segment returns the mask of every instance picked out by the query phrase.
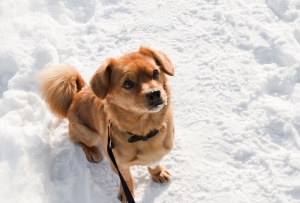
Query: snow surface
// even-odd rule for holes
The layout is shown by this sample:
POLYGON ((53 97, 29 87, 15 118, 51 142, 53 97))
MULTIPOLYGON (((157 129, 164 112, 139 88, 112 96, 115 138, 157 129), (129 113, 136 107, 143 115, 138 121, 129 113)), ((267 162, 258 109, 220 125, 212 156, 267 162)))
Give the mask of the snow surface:
POLYGON ((57 202, 67 203, 72 202, 119 202, 117 198, 119 179, 111 170, 106 158, 99 164, 88 163, 80 147, 67 140, 67 120, 60 121, 51 114, 37 91, 36 72, 49 64, 67 63, 76 67, 87 81, 106 58, 120 56, 125 53, 137 50, 142 45, 165 51, 175 65, 175 75, 171 80, 176 132, 175 148, 161 161, 172 173, 172 184, 159 184, 152 181, 145 167, 132 167, 132 173, 135 181, 136 202, 250 202, 300 202, 300 14, 300 0, 186 0, 172 1, 168 0, 140 1, 118 0, 1 0, 0 5, 0 145, 0 202, 24 203, 57 202))

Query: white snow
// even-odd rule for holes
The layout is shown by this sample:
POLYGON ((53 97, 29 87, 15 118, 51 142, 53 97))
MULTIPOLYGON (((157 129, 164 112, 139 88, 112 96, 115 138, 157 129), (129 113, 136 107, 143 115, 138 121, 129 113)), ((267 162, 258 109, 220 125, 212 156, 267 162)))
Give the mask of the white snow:
POLYGON ((181 202, 300 202, 300 32, 300 0, 181 0, 177 1, 81 0, 1 0, 0 5, 0 134, 0 202, 8 203, 73 202, 120 202, 117 198, 119 179, 111 170, 106 158, 99 164, 88 163, 80 147, 67 140, 68 120, 59 120, 50 113, 37 91, 36 72, 49 64, 65 63, 75 66, 87 82, 95 71, 105 59, 136 50, 142 45, 164 51, 173 61, 175 68, 175 76, 170 78, 176 130, 175 148, 161 162, 172 174, 172 184, 159 184, 152 181, 145 167, 132 167, 132 173, 135 181, 136 202, 181 202))

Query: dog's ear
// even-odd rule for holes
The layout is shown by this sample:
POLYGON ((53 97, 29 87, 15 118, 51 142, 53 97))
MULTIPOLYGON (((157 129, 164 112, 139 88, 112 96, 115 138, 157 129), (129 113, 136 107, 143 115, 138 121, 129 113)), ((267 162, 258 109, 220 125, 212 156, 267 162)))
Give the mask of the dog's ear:
POLYGON ((158 66, 160 66, 163 71, 167 74, 171 76, 175 75, 174 74, 174 68, 170 60, 165 53, 164 53, 160 51, 156 51, 149 48, 143 47, 141 46, 139 50, 140 53, 144 55, 152 57, 155 61, 158 66))
POLYGON ((109 90, 110 79, 111 75, 111 70, 114 64, 114 59, 109 59, 105 61, 103 65, 100 66, 100 67, 95 73, 92 77, 90 83, 91 88, 94 93, 98 98, 103 99, 105 98, 109 90))

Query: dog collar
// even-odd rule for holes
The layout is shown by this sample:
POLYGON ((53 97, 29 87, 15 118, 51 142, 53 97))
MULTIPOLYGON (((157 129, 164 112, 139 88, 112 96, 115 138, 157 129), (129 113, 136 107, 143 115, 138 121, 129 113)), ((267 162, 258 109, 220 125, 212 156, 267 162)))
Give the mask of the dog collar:
POLYGON ((137 135, 130 132, 126 132, 130 135, 133 135, 127 140, 130 144, 131 143, 139 141, 146 141, 150 138, 155 136, 160 131, 156 129, 153 129, 155 130, 151 130, 146 136, 137 135))

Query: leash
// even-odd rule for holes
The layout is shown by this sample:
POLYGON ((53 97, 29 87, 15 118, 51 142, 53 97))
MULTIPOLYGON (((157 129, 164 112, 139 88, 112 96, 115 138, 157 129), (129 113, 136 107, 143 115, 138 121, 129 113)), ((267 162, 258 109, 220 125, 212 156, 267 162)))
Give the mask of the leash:
POLYGON ((112 150, 113 146, 110 137, 110 126, 108 126, 108 140, 107 151, 109 156, 111 160, 118 172, 118 174, 120 178, 121 183, 128 203, 135 203, 134 198, 133 198, 131 193, 122 175, 119 170, 115 159, 112 150))

